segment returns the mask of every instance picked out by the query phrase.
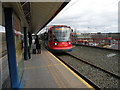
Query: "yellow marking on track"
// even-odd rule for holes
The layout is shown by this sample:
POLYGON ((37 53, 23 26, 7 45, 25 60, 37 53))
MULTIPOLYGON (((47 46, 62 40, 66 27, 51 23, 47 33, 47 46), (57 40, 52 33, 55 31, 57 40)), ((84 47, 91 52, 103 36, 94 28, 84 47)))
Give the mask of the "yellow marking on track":
POLYGON ((32 69, 44 68, 49 67, 63 65, 61 64, 49 64, 51 65, 43 66, 37 66, 29 67, 25 67, 25 69, 29 69, 27 70, 32 69))
POLYGON ((65 69, 67 69, 76 77, 86 85, 87 87, 93 89, 91 90, 96 90, 83 79, 79 76, 72 70, 61 61, 57 58, 50 52, 48 51, 53 57, 65 67, 67 68, 65 69))

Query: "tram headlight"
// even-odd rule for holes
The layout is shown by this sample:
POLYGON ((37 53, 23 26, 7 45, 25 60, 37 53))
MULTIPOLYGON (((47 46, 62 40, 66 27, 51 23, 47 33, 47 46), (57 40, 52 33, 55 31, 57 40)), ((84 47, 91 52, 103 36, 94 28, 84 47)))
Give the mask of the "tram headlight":
POLYGON ((56 43, 54 43, 54 45, 59 45, 56 43))
POLYGON ((71 42, 68 42, 68 44, 71 44, 71 42))

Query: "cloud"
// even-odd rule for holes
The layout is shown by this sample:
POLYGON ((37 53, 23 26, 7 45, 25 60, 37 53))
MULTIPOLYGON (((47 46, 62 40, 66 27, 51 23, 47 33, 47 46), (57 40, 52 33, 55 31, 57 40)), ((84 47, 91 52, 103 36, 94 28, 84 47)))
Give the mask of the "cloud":
POLYGON ((51 24, 62 24, 69 25, 74 28, 76 28, 76 29, 81 31, 81 32, 85 31, 86 32, 99 32, 97 31, 104 32, 118 32, 118 1, 120 0, 73 0, 57 15, 58 16, 54 18, 50 24, 49 22, 49 26, 51 24), (90 27, 89 29, 87 28, 90 27))

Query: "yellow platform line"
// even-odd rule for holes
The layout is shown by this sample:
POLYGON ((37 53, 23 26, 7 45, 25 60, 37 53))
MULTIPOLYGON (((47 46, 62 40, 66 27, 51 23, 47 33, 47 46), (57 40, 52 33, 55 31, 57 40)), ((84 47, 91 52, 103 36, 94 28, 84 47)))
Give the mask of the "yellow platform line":
POLYGON ((67 68, 65 69, 67 69, 76 77, 86 85, 87 87, 93 89, 91 90, 96 90, 83 79, 79 76, 72 70, 61 61, 57 58, 50 52, 48 50, 48 54, 49 53, 59 62, 65 67, 67 68))

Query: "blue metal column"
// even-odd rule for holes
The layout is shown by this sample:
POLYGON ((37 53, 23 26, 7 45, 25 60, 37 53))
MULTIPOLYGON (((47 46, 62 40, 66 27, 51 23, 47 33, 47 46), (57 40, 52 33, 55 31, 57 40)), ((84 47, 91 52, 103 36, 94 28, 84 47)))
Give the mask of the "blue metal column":
POLYGON ((18 74, 16 60, 16 52, 15 45, 14 34, 14 30, 13 25, 14 27, 13 20, 13 13, 12 15, 13 11, 11 8, 6 8, 4 9, 5 17, 5 23, 6 37, 7 44, 8 58, 9 68, 10 78, 11 84, 11 88, 18 88, 19 87, 18 78, 18 74))

